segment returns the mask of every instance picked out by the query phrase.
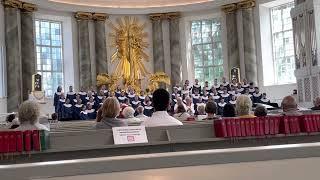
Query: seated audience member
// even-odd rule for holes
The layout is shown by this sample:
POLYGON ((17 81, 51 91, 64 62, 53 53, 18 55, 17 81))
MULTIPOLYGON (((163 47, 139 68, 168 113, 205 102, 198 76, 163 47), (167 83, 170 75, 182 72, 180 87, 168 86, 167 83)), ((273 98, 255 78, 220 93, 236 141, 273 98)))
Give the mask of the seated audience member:
POLYGON ((215 120, 220 118, 216 117, 217 110, 217 106, 215 102, 210 102, 210 101, 206 104, 205 111, 207 115, 207 117, 202 120, 215 120))
POLYGON ((154 111, 154 109, 152 105, 152 102, 150 101, 148 101, 146 106, 144 108, 144 115, 149 116, 147 117, 151 117, 154 111))
POLYGON ((81 119, 79 120, 88 120, 89 119, 88 114, 86 110, 86 106, 82 106, 82 107, 79 118, 81 119))
POLYGON ((186 109, 187 109, 185 104, 184 104, 182 99, 183 98, 179 97, 176 99, 177 101, 174 106, 174 111, 175 113, 179 105, 184 105, 185 108, 186 109))
POLYGON ((123 121, 116 118, 119 115, 120 111, 120 105, 116 97, 108 97, 103 104, 101 108, 101 113, 98 114, 102 117, 97 117, 97 119, 100 119, 100 122, 96 122, 95 128, 99 129, 116 127, 127 126, 126 122, 123 121))
POLYGON ((76 94, 73 90, 73 86, 69 86, 69 92, 68 90, 66 98, 70 100, 70 102, 72 105, 75 98, 76 98, 76 94))
POLYGON ((253 101, 253 103, 261 103, 262 95, 259 91, 259 88, 257 87, 255 87, 255 91, 252 95, 253 101))
POLYGON ((70 100, 68 99, 66 99, 66 100, 62 107, 61 116, 60 121, 68 121, 73 119, 73 115, 74 115, 73 111, 74 107, 73 109, 72 104, 70 104, 70 100))
POLYGON ((163 126, 168 126, 183 125, 180 121, 174 118, 167 113, 167 109, 169 108, 170 100, 170 94, 164 89, 157 89, 153 94, 153 104, 155 111, 152 115, 152 117, 143 122, 142 125, 145 125, 146 127, 163 126))
POLYGON ((34 101, 28 101, 30 100, 23 102, 19 107, 18 113, 19 117, 20 125, 16 130, 20 131, 27 130, 44 130, 49 131, 49 129, 45 126, 39 123, 40 112, 40 108, 38 104, 34 101))
POLYGON ((58 85, 57 92, 55 92, 54 97, 54 102, 55 112, 57 113, 58 112, 58 108, 60 97, 62 93, 62 88, 63 87, 59 86, 58 85))
POLYGON ((184 105, 180 104, 181 105, 178 105, 177 109, 174 115, 172 116, 175 118, 181 121, 186 121, 190 116, 191 115, 187 113, 185 108, 184 105))
POLYGON ((188 96, 187 98, 186 96, 185 103, 185 107, 187 112, 191 115, 193 115, 195 112, 194 104, 192 103, 192 99, 188 96))
POLYGON ((57 122, 58 118, 58 117, 57 113, 52 113, 51 116, 50 120, 49 118, 49 123, 52 123, 57 122))
POLYGON ((260 100, 261 103, 266 104, 270 104, 270 101, 267 97, 266 93, 264 93, 263 92, 262 97, 260 100))
POLYGON ((82 104, 82 100, 80 98, 78 101, 77 99, 77 103, 73 106, 73 117, 75 120, 79 120, 80 118, 80 112, 82 111, 82 107, 85 105, 82 104))
POLYGON ((254 115, 257 117, 262 117, 267 116, 267 110, 264 106, 260 105, 259 105, 255 108, 254 115))
POLYGON ((144 121, 138 118, 134 117, 135 110, 131 107, 127 106, 129 107, 126 107, 124 108, 122 113, 124 118, 123 121, 125 121, 127 124, 131 125, 129 124, 133 125, 131 124, 135 125, 139 125, 144 121))
POLYGON ((17 129, 15 128, 19 127, 20 123, 18 119, 17 119, 15 114, 13 113, 11 114, 9 114, 6 118, 6 129, 17 129))
POLYGON ((314 107, 311 108, 311 110, 320 110, 320 97, 316 97, 314 101, 313 100, 314 107))
POLYGON ((301 115, 300 111, 299 113, 298 110, 298 106, 296 101, 294 97, 290 96, 286 96, 282 101, 281 105, 283 112, 284 115, 301 115))
POLYGON ((140 105, 140 106, 137 107, 136 112, 137 116, 136 114, 136 118, 138 118, 142 120, 146 120, 145 119, 149 117, 145 115, 144 114, 144 107, 140 105))
POLYGON ((228 103, 226 103, 224 98, 221 98, 219 103, 218 104, 218 115, 222 115, 223 113, 224 106, 228 103))
POLYGON ((221 116, 226 117, 236 117, 235 109, 234 105, 233 105, 229 103, 225 105, 223 109, 223 115, 221 116))
POLYGON ((197 106, 197 113, 198 111, 197 120, 199 120, 200 121, 206 118, 207 116, 205 110, 205 104, 200 104, 202 105, 197 106))
POLYGON ((254 118, 255 116, 251 114, 252 106, 252 102, 250 98, 246 95, 242 95, 238 97, 236 101, 236 112, 238 117, 243 118, 254 118))

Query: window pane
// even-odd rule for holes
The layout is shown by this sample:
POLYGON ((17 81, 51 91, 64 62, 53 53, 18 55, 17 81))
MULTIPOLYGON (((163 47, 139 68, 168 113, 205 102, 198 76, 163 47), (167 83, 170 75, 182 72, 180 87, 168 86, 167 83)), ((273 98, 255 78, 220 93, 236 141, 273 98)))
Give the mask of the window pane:
POLYGON ((36 49, 37 69, 38 73, 42 75, 43 90, 46 92, 46 96, 51 96, 54 94, 55 90, 59 85, 63 85, 63 71, 62 40, 62 26, 61 22, 55 22, 44 20, 38 20, 38 18, 35 22, 36 36, 36 49))
POLYGON ((192 51, 192 55, 194 63, 195 71, 194 69, 195 78, 199 80, 202 84, 206 81, 211 82, 216 78, 220 79, 223 75, 223 59, 222 54, 221 31, 221 26, 220 19, 208 19, 206 20, 199 20, 191 22, 191 40, 193 49, 192 51))
POLYGON ((295 66, 294 55, 294 46, 293 39, 292 22, 290 14, 291 9, 294 7, 294 3, 288 3, 271 9, 271 22, 273 45, 273 58, 275 69, 276 84, 292 83, 295 82, 294 70, 295 66))

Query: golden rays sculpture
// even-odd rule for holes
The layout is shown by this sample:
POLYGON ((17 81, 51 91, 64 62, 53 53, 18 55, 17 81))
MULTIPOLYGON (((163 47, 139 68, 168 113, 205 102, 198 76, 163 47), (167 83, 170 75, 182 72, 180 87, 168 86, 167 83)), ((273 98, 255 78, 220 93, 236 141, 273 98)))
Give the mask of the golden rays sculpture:
POLYGON ((117 63, 113 76, 118 78, 122 78, 125 86, 139 86, 140 80, 150 74, 149 73, 144 66, 144 62, 149 62, 149 56, 145 53, 145 49, 149 46, 146 40, 148 34, 144 30, 146 24, 139 24, 137 17, 130 18, 132 17, 125 16, 124 18, 120 18, 116 19, 116 26, 112 23, 109 24, 113 31, 109 36, 111 37, 111 46, 117 50, 112 54, 111 59, 111 63, 117 63))
POLYGON ((109 25, 113 31, 109 35, 111 42, 111 47, 115 48, 115 52, 111 55, 111 63, 115 63, 116 67, 112 75, 104 74, 99 74, 97 77, 97 85, 100 86, 104 84, 109 85, 112 92, 115 88, 121 79, 125 89, 130 86, 139 94, 141 90, 141 80, 149 77, 149 83, 148 88, 152 89, 152 91, 162 83, 170 84, 170 78, 166 74, 161 72, 153 74, 150 74, 143 64, 149 61, 149 57, 145 51, 149 45, 147 42, 148 33, 144 31, 146 25, 144 22, 143 24, 138 21, 137 17, 132 17, 126 16, 122 18, 117 18, 115 23, 110 22, 109 25))

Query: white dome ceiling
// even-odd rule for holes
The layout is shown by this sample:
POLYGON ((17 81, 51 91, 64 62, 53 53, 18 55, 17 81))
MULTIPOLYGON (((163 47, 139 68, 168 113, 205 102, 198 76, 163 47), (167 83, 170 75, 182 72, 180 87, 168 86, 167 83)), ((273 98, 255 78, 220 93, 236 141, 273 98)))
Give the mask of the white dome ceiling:
POLYGON ((37 4, 41 8, 48 9, 52 9, 60 11, 69 11, 73 12, 78 11, 85 11, 105 13, 114 14, 139 14, 158 13, 179 11, 181 12, 202 10, 209 9, 218 8, 222 5, 235 2, 240 0, 23 0, 26 2, 37 4))

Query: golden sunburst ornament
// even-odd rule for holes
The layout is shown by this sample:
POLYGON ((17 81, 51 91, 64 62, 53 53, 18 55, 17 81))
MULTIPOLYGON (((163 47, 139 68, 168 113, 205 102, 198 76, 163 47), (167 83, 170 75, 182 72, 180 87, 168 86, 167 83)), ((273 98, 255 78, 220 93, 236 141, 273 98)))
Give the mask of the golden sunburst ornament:
POLYGON ((145 49, 149 46, 146 40, 148 34, 144 30, 146 24, 139 24, 137 17, 131 17, 125 16, 124 18, 120 18, 116 19, 116 25, 110 23, 109 25, 114 31, 108 35, 111 37, 111 46, 116 49, 111 58, 111 63, 117 63, 115 71, 113 72, 113 76, 124 80, 124 86, 136 86, 140 87, 140 80, 150 74, 149 73, 144 66, 144 62, 149 62, 149 56, 145 53, 145 49))

